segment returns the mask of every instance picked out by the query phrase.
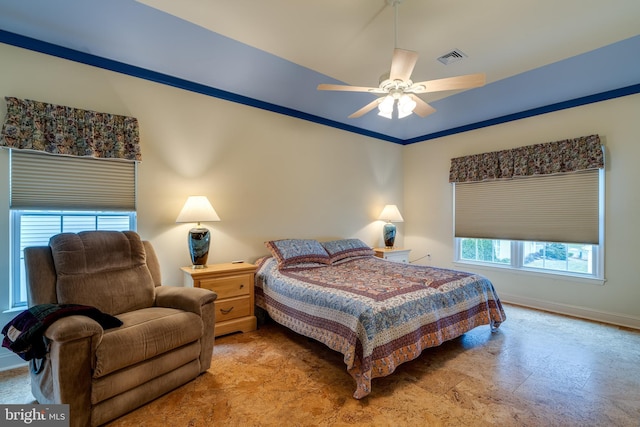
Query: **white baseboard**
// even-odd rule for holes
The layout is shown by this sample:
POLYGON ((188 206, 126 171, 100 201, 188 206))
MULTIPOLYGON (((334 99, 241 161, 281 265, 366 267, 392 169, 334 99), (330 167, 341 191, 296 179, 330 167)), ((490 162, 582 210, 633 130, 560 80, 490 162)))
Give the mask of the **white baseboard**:
POLYGON ((532 308, 585 319, 640 330, 640 318, 621 314, 604 312, 578 306, 564 304, 507 294, 501 292, 500 297, 501 301, 532 308))

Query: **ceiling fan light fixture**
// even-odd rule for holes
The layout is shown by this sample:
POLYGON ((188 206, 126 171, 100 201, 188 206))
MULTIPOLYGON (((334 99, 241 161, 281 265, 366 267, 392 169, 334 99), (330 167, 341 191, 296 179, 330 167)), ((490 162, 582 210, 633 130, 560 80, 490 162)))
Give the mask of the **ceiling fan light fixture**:
POLYGON ((398 118, 403 118, 411 115, 417 104, 409 95, 403 94, 398 100, 398 118))
POLYGON ((392 112, 387 112, 379 111, 378 114, 380 116, 388 119, 392 119, 392 112))
POLYGON ((379 103, 378 108, 379 111, 378 115, 390 119, 392 119, 393 112, 395 100, 392 95, 388 95, 383 98, 383 100, 379 103))

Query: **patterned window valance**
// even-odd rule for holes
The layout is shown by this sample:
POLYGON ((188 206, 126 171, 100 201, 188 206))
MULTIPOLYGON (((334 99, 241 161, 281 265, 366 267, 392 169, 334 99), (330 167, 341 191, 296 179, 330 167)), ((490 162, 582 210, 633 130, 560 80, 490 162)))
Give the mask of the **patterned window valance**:
POLYGON ((538 175, 544 175, 602 168, 604 167, 604 155, 599 135, 591 135, 572 139, 532 145, 513 149, 454 158, 451 161, 449 182, 468 182, 481 181, 538 175))
POLYGON ((30 149, 55 154, 141 161, 138 123, 137 118, 97 112, 10 97, 6 97, 7 115, 0 136, 0 146, 17 149, 30 149))

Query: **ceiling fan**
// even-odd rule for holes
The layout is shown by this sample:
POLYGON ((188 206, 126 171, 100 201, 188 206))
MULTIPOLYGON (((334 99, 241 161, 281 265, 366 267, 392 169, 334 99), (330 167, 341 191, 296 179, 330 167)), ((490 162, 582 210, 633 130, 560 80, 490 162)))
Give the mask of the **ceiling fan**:
POLYGON ((390 72, 381 76, 378 87, 369 87, 329 84, 319 84, 317 90, 360 92, 367 92, 375 94, 384 94, 347 117, 350 118, 358 118, 378 107, 379 115, 391 119, 393 115, 394 107, 397 103, 398 118, 402 118, 414 113, 421 117, 425 117, 437 110, 416 95, 418 94, 442 91, 465 89, 483 86, 486 79, 483 73, 425 81, 414 83, 410 78, 418 58, 418 52, 397 48, 397 6, 403 0, 387 0, 387 3, 394 7, 394 14, 395 48, 393 54, 390 72))

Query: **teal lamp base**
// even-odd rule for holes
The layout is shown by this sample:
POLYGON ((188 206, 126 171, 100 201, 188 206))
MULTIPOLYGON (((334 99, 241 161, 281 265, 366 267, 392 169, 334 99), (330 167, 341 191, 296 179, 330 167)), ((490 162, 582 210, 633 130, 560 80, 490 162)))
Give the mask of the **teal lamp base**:
POLYGON ((208 256, 210 244, 210 233, 208 229, 203 227, 193 228, 189 231, 188 242, 192 264, 192 268, 196 269, 205 268, 208 256))
POLYGON ((396 234, 396 226, 392 223, 389 222, 384 225, 383 230, 383 237, 385 245, 388 248, 392 248, 394 245, 396 234))

